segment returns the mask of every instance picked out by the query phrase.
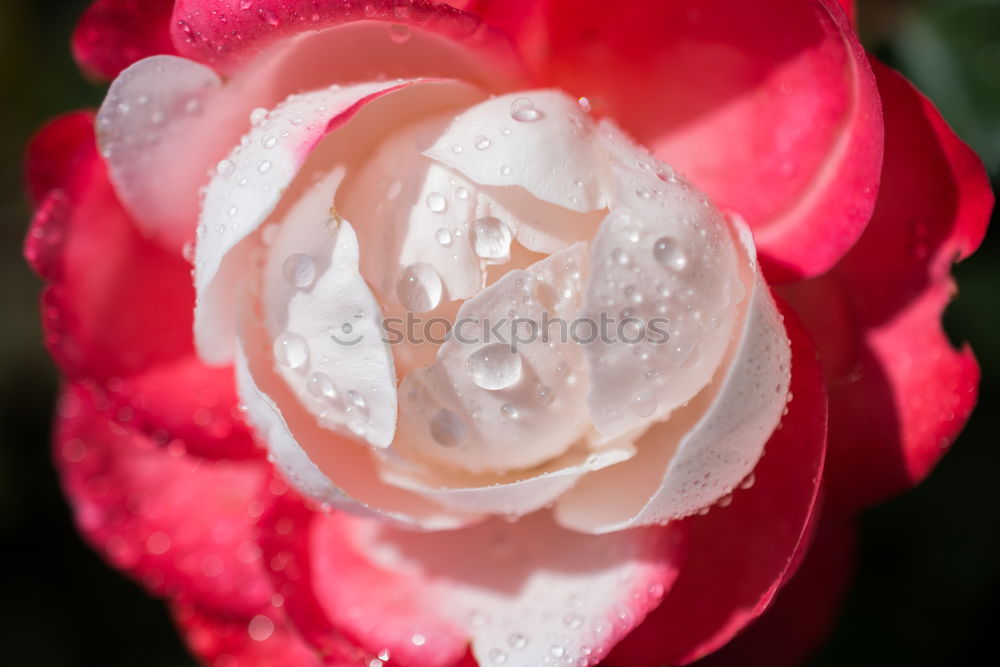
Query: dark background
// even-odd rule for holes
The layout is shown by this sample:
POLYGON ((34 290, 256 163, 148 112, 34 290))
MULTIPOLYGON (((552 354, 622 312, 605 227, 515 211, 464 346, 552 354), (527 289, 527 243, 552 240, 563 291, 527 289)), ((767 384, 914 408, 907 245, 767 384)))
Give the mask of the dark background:
MULTIPOLYGON (((26 139, 52 114, 100 103, 104 87, 86 82, 78 73, 69 54, 69 34, 86 0, 0 0, 0 403, 0 657, 5 665, 191 666, 164 607, 103 563, 77 536, 50 462, 48 432, 58 377, 42 348, 37 302, 40 285, 19 256, 30 213, 22 192, 21 156, 26 139)), ((1000 465, 998 402, 1000 394, 1000 297, 1000 236, 995 218, 992 233, 979 253, 955 269, 960 291, 945 320, 953 340, 971 342, 985 371, 980 404, 965 432, 928 481, 905 496, 868 512, 863 518, 859 572, 830 642, 812 664, 818 667, 884 665, 931 666, 1000 665, 996 634, 1000 629, 1000 465)), ((1000 0, 860 0, 860 27, 867 47, 904 72, 933 99, 953 126, 984 158, 996 189, 1000 180, 1000 0)))

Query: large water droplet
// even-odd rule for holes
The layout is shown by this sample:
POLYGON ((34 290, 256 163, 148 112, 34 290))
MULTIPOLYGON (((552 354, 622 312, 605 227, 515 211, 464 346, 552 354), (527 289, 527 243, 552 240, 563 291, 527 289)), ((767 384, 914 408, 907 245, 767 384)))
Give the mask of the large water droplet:
POLYGON ((464 423, 456 413, 447 409, 440 409, 432 417, 429 424, 430 432, 433 439, 439 444, 445 447, 453 447, 459 445, 465 435, 466 428, 464 423))
POLYGON ((474 145, 476 149, 481 151, 486 150, 491 147, 492 141, 487 137, 483 135, 478 135, 474 141, 474 145))
POLYGON ((425 202, 429 210, 435 213, 443 213, 447 208, 447 200, 440 192, 431 192, 425 197, 425 202))
POLYGON ((278 336, 274 342, 273 351, 276 361, 283 366, 294 369, 300 368, 308 362, 309 358, 309 352, 308 347, 304 339, 297 334, 290 332, 285 332, 278 336))
POLYGON ((512 101, 510 109, 510 114, 513 119, 520 122, 530 122, 538 120, 542 117, 541 113, 535 106, 531 99, 524 97, 518 97, 512 101))
POLYGON ((288 256, 284 262, 282 268, 283 275, 286 281, 291 285, 297 288, 302 289, 308 288, 314 282, 316 275, 316 267, 314 261, 307 255, 300 253, 295 253, 288 256))
POLYGON ((417 263, 407 267, 400 276, 396 286, 396 292, 400 303, 409 310, 416 313, 421 313, 430 311, 437 307, 442 297, 442 283, 439 275, 433 267, 425 263, 417 263))
POLYGON ((661 237, 653 244, 653 256, 656 262, 665 267, 677 270, 681 270, 685 268, 687 264, 687 259, 684 253, 678 245, 677 241, 670 237, 661 237))
POLYGON ((466 362, 470 375, 477 386, 489 390, 498 390, 510 387, 520 379, 522 371, 522 361, 520 353, 501 343, 496 343, 484 346, 469 356, 466 362))
POLYGON ((493 216, 487 216, 476 220, 473 225, 474 245, 476 253, 481 259, 503 259, 509 256, 512 237, 510 230, 504 222, 493 216))

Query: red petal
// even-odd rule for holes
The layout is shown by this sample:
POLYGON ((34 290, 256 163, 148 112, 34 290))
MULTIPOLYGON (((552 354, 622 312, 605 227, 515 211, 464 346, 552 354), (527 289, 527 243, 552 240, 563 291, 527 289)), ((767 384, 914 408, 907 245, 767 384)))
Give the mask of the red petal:
POLYGON ((820 274, 833 265, 856 241, 870 217, 878 185, 883 133, 878 94, 865 54, 840 6, 833 0, 764 0, 752 3, 723 0, 667 0, 613 4, 600 0, 551 0, 547 11, 505 13, 506 3, 484 3, 488 21, 497 17, 508 30, 518 30, 518 41, 547 81, 589 98, 595 110, 610 117, 726 207, 738 212, 752 225, 768 277, 784 279, 820 274))
POLYGON ((950 274, 951 263, 972 253, 983 238, 994 199, 984 169, 975 154, 955 136, 929 101, 890 68, 874 65, 886 111, 886 155, 881 190, 873 219, 859 243, 828 276, 789 287, 787 294, 817 339, 830 389, 831 414, 829 475, 831 500, 855 508, 878 502, 922 480, 961 430, 976 401, 980 371, 970 349, 953 350, 939 322, 954 289, 950 274))
POLYGON ((744 632, 719 651, 696 663, 697 667, 745 667, 749 665, 766 665, 770 667, 794 667, 805 664, 807 659, 826 639, 836 618, 854 570, 856 538, 853 522, 823 517, 807 556, 793 578, 781 589, 772 607, 744 632))
POLYGON ((468 664, 467 642, 471 640, 480 660, 536 663, 527 656, 565 649, 566 663, 594 665, 627 630, 644 616, 677 574, 675 562, 682 547, 683 528, 628 531, 611 536, 586 536, 561 530, 542 512, 509 524, 495 520, 467 529, 433 533, 400 532, 371 521, 342 514, 318 514, 287 497, 276 503, 267 519, 262 541, 274 575, 276 589, 285 595, 288 614, 322 654, 355 661, 387 651, 394 665, 429 667, 468 664), (541 629, 517 612, 518 608, 555 628, 541 629), (610 579, 602 564, 606 558, 617 559, 610 579), (577 639, 587 642, 581 653, 572 654, 577 639), (579 621, 574 620, 574 597, 580 598, 579 621), (476 600, 472 611, 465 605, 476 600), (613 588, 611 599, 604 597, 613 588))
POLYGON ((826 438, 826 398, 821 371, 809 336, 786 306, 785 321, 792 344, 792 377, 790 410, 766 446, 766 452, 755 470, 753 487, 734 491, 731 506, 714 508, 706 515, 689 518, 691 534, 688 552, 681 573, 663 603, 612 652, 607 664, 633 667, 684 664, 718 649, 768 607, 782 583, 791 575, 807 547, 822 472, 826 438))
MULTIPOLYGON (((449 4, 414 0, 374 0, 362 4, 339 0, 319 3, 314 0, 257 0, 252 6, 227 0, 177 0, 173 27, 174 39, 182 55, 211 65, 223 73, 231 73, 279 42, 333 28, 353 25, 358 28, 375 21, 398 26, 393 29, 345 33, 352 46, 347 58, 338 58, 323 67, 327 80, 344 81, 373 80, 379 75, 389 78, 403 78, 441 76, 472 80, 521 75, 521 61, 504 34, 483 24, 479 17, 449 4), (465 76, 456 75, 456 67, 465 68, 465 76), (413 39, 419 31, 421 39, 413 39), (478 76, 484 69, 489 73, 478 76)), ((316 60, 338 47, 334 41, 327 49, 313 50, 312 62, 301 63, 303 68, 316 67, 316 60)))
POLYGON ((81 68, 91 76, 112 80, 119 72, 138 60, 152 55, 176 53, 169 32, 174 0, 96 0, 82 15, 74 33, 72 41, 73 54, 81 68))
POLYGON ((56 435, 56 461, 61 470, 64 489, 74 508, 77 524, 88 540, 116 566, 132 575, 154 593, 186 599, 222 613, 253 615, 272 598, 271 584, 262 567, 254 522, 264 509, 257 497, 270 478, 269 466, 259 462, 212 462, 187 456, 172 447, 159 447, 104 412, 86 390, 74 385, 61 398, 56 435))
MULTIPOLYGON (((205 664, 217 667, 317 667, 324 664, 323 660, 303 641, 280 608, 272 604, 254 616, 237 616, 214 613, 193 605, 175 605, 174 616, 190 648, 205 664)), ((275 603, 281 603, 281 596, 275 596, 275 603)))
POLYGON ((50 283, 43 294, 43 316, 46 342, 53 357, 71 379, 85 381, 105 392, 111 408, 126 410, 133 427, 160 443, 180 438, 193 453, 213 457, 245 458, 261 456, 243 422, 234 414, 235 388, 231 369, 209 369, 195 359, 192 338, 193 290, 189 264, 140 234, 117 201, 93 141, 92 115, 81 112, 57 119, 38 134, 29 147, 27 162, 30 190, 41 200, 25 243, 25 255, 35 270, 50 283))
POLYGON ((179 256, 171 256, 155 243, 140 236, 129 217, 123 211, 107 179, 104 163, 98 155, 92 132, 83 130, 79 116, 63 117, 41 133, 30 149, 28 163, 35 192, 48 191, 46 203, 40 207, 28 236, 26 253, 44 276, 55 279, 44 295, 45 338, 54 357, 71 377, 88 376, 102 379, 128 374, 163 359, 170 359, 192 353, 191 326, 194 297, 189 265, 179 256), (61 151, 52 151, 52 143, 61 137, 69 141, 61 151))

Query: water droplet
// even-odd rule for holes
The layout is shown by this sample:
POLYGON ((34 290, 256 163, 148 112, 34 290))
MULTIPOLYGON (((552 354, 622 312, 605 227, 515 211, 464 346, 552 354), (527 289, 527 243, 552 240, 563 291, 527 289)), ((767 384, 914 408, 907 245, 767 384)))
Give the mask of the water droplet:
POLYGON ((227 215, 230 217, 235 217, 239 211, 238 206, 234 205, 232 205, 227 208, 227 215))
POLYGON ((435 213, 443 213, 447 208, 447 200, 440 192, 429 192, 425 199, 425 202, 429 210, 435 213))
POLYGON ((439 275, 433 267, 424 263, 417 263, 407 267, 400 276, 396 286, 396 293, 400 303, 409 310, 416 313, 421 313, 430 311, 437 307, 442 297, 442 283, 439 275))
POLYGON ((263 108, 256 108, 250 112, 250 121, 252 125, 256 126, 262 123, 267 118, 268 114, 268 110, 263 108))
POLYGON ((182 250, 182 255, 187 262, 193 263, 195 258, 196 252, 196 247, 194 242, 188 241, 183 245, 182 250))
POLYGON ((476 220, 473 225, 474 243, 475 252, 481 259, 503 259, 509 256, 512 237, 510 230, 504 222, 493 216, 488 216, 476 220))
POLYGON ((643 390, 632 396, 630 403, 632 411, 638 416, 643 418, 651 416, 655 412, 658 402, 654 394, 648 390, 643 390))
POLYGON ((395 24, 389 27, 389 37, 392 42, 398 44, 406 43, 411 38, 411 31, 408 26, 400 24, 395 24))
POLYGON ((522 371, 522 361, 520 353, 501 342, 484 346, 469 356, 466 361, 467 368, 475 384, 483 389, 492 390, 500 390, 510 387, 520 379, 522 371))
POLYGON ((630 258, 627 252, 620 248, 615 248, 612 252, 612 258, 614 262, 620 265, 626 265, 630 262, 630 258))
POLYGON ((274 342, 273 350, 276 361, 283 366, 294 369, 303 367, 309 361, 309 351, 305 340, 297 334, 290 332, 285 332, 278 336, 274 342))
POLYGON ((519 418, 520 414, 518 408, 514 405, 510 403, 506 403, 501 406, 501 414, 505 417, 511 419, 515 419, 519 418))
POLYGON ((259 163, 258 168, 259 173, 264 174, 268 172, 271 168, 272 164, 269 160, 264 160, 259 163))
POLYGON ((337 393, 332 380, 326 374, 318 372, 312 372, 307 379, 307 388, 310 393, 318 398, 326 398, 332 400, 337 399, 337 393))
POLYGON ((227 159, 222 159, 217 165, 216 170, 217 174, 223 177, 227 177, 232 174, 235 167, 234 163, 227 159))
POLYGON ((466 428, 464 423, 456 413, 447 409, 440 409, 434 414, 429 423, 429 427, 432 438, 439 444, 445 447, 453 447, 459 445, 465 435, 466 428))
POLYGON ((307 255, 300 253, 294 253, 286 258, 282 266, 282 272, 285 279, 290 285, 300 289, 305 289, 312 285, 316 276, 316 266, 314 261, 307 255))
POLYGON ((583 96, 578 99, 578 104, 581 110, 585 112, 591 112, 592 106, 590 101, 587 97, 583 96))
POLYGON ((476 149, 482 151, 487 149, 491 147, 492 141, 487 137, 483 135, 478 135, 474 141, 474 145, 476 149))
POLYGON ((414 634, 411 638, 411 643, 415 646, 419 647, 423 646, 426 642, 426 637, 421 634, 414 634))
POLYGON ((263 138, 262 141, 262 146, 266 149, 270 149, 275 147, 278 141, 275 136, 271 135, 263 138))
POLYGON ((438 243, 444 246, 450 246, 453 240, 453 236, 451 232, 446 228, 442 227, 437 229, 435 233, 435 238, 438 243))
POLYGON ((684 269, 687 263, 687 260, 683 252, 678 246, 676 240, 670 237, 661 237, 653 244, 653 256, 656 262, 665 267, 680 270, 684 269))
POLYGON ((566 651, 564 647, 559 645, 552 645, 550 648, 550 652, 553 657, 560 658, 564 656, 566 651))
POLYGON ((510 109, 511 118, 519 122, 530 122, 539 120, 542 116, 541 112, 535 107, 533 102, 529 98, 523 97, 518 97, 512 101, 510 109))
POLYGON ((578 614, 570 612, 563 617, 563 622, 566 627, 571 630, 579 629, 583 624, 584 620, 583 617, 578 614))
POLYGON ((649 200, 652 196, 651 192, 644 188, 638 188, 636 191, 636 195, 642 199, 649 200))
POLYGON ((469 191, 466 187, 462 186, 458 186, 455 191, 456 197, 460 200, 468 200, 470 195, 469 191))
POLYGON ((508 636, 508 645, 515 650, 522 650, 528 645, 529 641, 527 637, 520 633, 513 633, 508 636))
POLYGON ((264 615, 255 615, 248 624, 248 634, 252 640, 261 642, 270 638, 274 630, 274 624, 271 619, 264 615))
POLYGON ((503 650, 494 648, 490 650, 489 655, 489 659, 493 664, 500 665, 506 663, 508 658, 507 653, 503 650))

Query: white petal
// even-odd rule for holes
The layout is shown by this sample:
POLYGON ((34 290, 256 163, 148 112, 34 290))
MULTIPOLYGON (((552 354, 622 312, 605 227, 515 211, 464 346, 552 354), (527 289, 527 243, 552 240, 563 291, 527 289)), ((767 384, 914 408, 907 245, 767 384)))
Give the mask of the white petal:
POLYGON ((279 349, 277 370, 296 394, 297 399, 327 427, 360 437, 375 447, 386 447, 394 439, 397 403, 396 380, 391 351, 382 338, 382 317, 379 306, 359 271, 359 249, 355 233, 348 221, 332 219, 328 208, 337 175, 320 182, 289 213, 287 221, 280 225, 267 255, 262 292, 264 319, 273 344, 285 348, 296 347, 291 353, 303 355, 303 359, 287 358, 283 365, 279 349))
POLYGON ((594 126, 582 113, 575 102, 563 93, 553 90, 536 90, 498 96, 477 105, 458 116, 425 154, 437 161, 458 171, 477 184, 489 186, 520 186, 539 199, 573 211, 584 212, 605 208, 608 200, 610 180, 607 171, 607 155, 600 143, 593 140, 594 126), (529 100, 534 113, 516 121, 518 100, 529 100))
POLYGON ((453 337, 440 348, 436 363, 406 375, 400 387, 400 436, 391 448, 406 457, 416 457, 477 473, 534 467, 560 455, 582 437, 588 425, 585 400, 587 381, 581 348, 570 340, 561 341, 559 324, 547 328, 543 314, 571 323, 579 308, 583 278, 587 270, 586 244, 578 244, 522 270, 512 271, 468 301, 460 308, 453 337), (548 331, 548 336, 532 335, 532 325, 540 333, 548 331), (514 325, 515 318, 525 319, 514 325))
POLYGON ((197 218, 199 189, 208 181, 212 152, 206 150, 205 142, 213 143, 210 134, 220 135, 219 127, 226 128, 215 108, 210 119, 204 116, 204 109, 215 101, 222 81, 211 68, 176 56, 155 56, 135 63, 120 74, 112 84, 97 116, 96 126, 99 146, 108 163, 110 177, 123 204, 144 231, 178 247, 193 235, 194 222, 197 218), (193 149, 184 152, 182 164, 177 145, 190 144, 193 149))
POLYGON ((383 483, 379 478, 371 452, 367 447, 321 427, 298 401, 285 382, 274 373, 266 331, 252 326, 245 312, 235 357, 237 386, 241 401, 246 406, 248 419, 265 442, 277 465, 296 488, 318 503, 356 514, 374 516, 401 524, 431 530, 453 529, 474 522, 478 518, 467 514, 450 513, 414 494, 383 483))
POLYGON ((734 239, 725 220, 702 195, 680 181, 656 177, 656 166, 650 156, 629 145, 618 151, 612 171, 616 187, 611 209, 592 245, 591 271, 582 315, 592 320, 615 322, 609 339, 599 338, 585 346, 593 385, 588 398, 594 426, 608 438, 617 437, 663 418, 698 393, 711 380, 727 350, 741 311, 733 297, 742 287, 734 239))
POLYGON ((779 423, 787 401, 790 378, 790 346, 782 320, 755 259, 751 233, 739 222, 740 237, 753 269, 753 288, 737 340, 724 362, 727 371, 685 407, 676 411, 670 419, 651 428, 636 444, 638 456, 622 464, 591 474, 558 501, 555 511, 559 523, 574 530, 602 533, 684 517, 706 507, 732 491, 753 469, 763 453, 764 446, 779 423))
MULTIPOLYGON (((327 169, 334 165, 358 160, 387 124, 393 125, 416 114, 438 112, 443 108, 466 105, 480 95, 473 88, 455 81, 418 81, 370 83, 321 90, 291 97, 249 132, 212 179, 207 189, 201 212, 195 264, 195 280, 198 297, 195 312, 195 336, 201 358, 210 363, 225 363, 232 354, 231 328, 226 325, 233 320, 233 284, 243 275, 239 266, 231 270, 224 266, 233 250, 254 233, 275 209, 309 157, 327 169), (392 92, 392 104, 381 104, 379 97, 392 92), (320 142, 331 132, 336 136, 319 146, 320 142), (350 120, 350 131, 337 133, 350 120)), ((247 256, 239 256, 233 264, 245 265, 247 256)))
POLYGON ((479 476, 438 467, 408 469, 405 465, 385 463, 381 470, 382 478, 393 485, 414 491, 444 507, 466 512, 471 511, 484 514, 500 514, 510 517, 524 515, 550 505, 588 473, 620 463, 634 456, 635 448, 629 443, 620 443, 594 451, 584 446, 575 447, 565 454, 535 469, 501 475, 491 474, 479 476))

